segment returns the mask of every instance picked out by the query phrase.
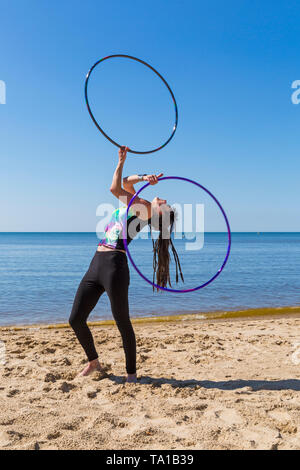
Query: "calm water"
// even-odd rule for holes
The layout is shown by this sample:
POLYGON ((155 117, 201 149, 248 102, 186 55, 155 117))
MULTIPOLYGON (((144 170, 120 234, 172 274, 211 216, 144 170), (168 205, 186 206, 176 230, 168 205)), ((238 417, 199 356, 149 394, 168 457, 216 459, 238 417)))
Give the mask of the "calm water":
MULTIPOLYGON (((158 315, 225 310, 234 310, 264 307, 300 305, 299 281, 300 265, 300 233, 233 233, 231 257, 223 272, 213 283, 201 290, 187 294, 161 293, 153 293, 152 287, 142 280, 131 266, 130 307, 132 316, 158 315)), ((67 322, 76 290, 90 262, 98 242, 96 235, 88 233, 54 233, 30 234, 0 233, 0 325, 67 322)), ((185 280, 184 286, 190 288, 205 282, 219 269, 226 252, 226 234, 205 234, 204 247, 199 251, 185 251, 186 240, 174 240, 181 259, 185 280)), ((152 261, 151 240, 138 239, 130 245, 131 253, 142 272, 151 277, 152 261)), ((111 318, 109 303, 105 293, 91 316, 92 320, 111 318)))

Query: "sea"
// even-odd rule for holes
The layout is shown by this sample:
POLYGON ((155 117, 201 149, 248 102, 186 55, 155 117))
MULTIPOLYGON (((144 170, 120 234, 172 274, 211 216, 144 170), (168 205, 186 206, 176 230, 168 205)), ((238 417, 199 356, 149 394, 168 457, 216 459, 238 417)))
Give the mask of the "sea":
MULTIPOLYGON (((136 318, 196 314, 209 316, 215 312, 242 311, 257 309, 300 306, 300 233, 258 233, 233 233, 230 255, 222 272, 210 283, 204 287, 191 292, 157 292, 140 276, 129 259, 130 279, 129 300, 131 317, 136 318)), ((95 253, 99 241, 96 233, 0 233, 0 326, 19 325, 54 324, 67 323, 77 288, 95 253)), ((195 234, 177 234, 174 243, 181 262, 184 281, 176 283, 175 274, 175 265, 171 255, 170 267, 172 288, 186 290, 195 288, 205 284, 219 272, 228 251, 228 237, 226 233, 207 233, 200 244, 195 242, 195 234)), ((152 240, 147 237, 134 240, 129 246, 131 256, 137 268, 152 282, 153 264, 152 240)), ((108 297, 104 293, 90 317, 91 321, 107 320, 112 319, 108 297)))

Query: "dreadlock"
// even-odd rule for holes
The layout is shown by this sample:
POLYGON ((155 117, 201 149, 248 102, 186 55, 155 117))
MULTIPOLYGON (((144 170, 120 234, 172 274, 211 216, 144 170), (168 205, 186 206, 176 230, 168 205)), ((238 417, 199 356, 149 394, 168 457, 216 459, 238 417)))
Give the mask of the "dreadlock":
MULTIPOLYGON (((176 214, 174 208, 169 212, 170 218, 170 223, 167 227, 163 225, 163 215, 159 214, 158 224, 159 234, 156 240, 154 242, 152 235, 152 225, 150 222, 150 228, 153 247, 153 283, 155 283, 155 277, 156 279, 156 284, 162 287, 167 287, 168 283, 170 287, 172 287, 169 268, 170 260, 169 246, 171 245, 176 268, 176 284, 179 280, 179 272, 182 281, 184 282, 184 278, 182 272, 178 254, 175 248, 171 237, 174 226, 176 214)), ((153 285, 153 291, 156 289, 153 285)), ((156 288, 157 292, 160 289, 156 288)))

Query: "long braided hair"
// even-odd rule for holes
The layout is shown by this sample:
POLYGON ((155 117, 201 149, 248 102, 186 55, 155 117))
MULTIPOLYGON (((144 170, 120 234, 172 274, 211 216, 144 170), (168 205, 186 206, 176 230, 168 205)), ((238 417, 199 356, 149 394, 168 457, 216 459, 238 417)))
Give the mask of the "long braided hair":
MULTIPOLYGON (((153 246, 153 282, 162 287, 167 287, 168 283, 171 288, 172 286, 170 276, 170 258, 169 247, 171 246, 176 268, 176 283, 179 282, 179 273, 183 283, 184 280, 178 255, 171 238, 175 222, 176 216, 175 210, 173 208, 168 214, 169 218, 166 224, 166 217, 161 213, 155 223, 153 219, 153 226, 159 230, 159 234, 155 242, 152 236, 152 218, 150 224, 150 229, 153 246)), ((161 289, 156 288, 157 292, 161 289)), ((153 292, 155 289, 153 285, 153 292)))

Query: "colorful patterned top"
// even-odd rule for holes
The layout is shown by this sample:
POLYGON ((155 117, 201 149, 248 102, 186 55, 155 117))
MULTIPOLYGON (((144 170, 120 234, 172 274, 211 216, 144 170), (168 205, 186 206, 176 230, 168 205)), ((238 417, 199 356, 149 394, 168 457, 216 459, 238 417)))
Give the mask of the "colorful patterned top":
MULTIPOLYGON (((126 206, 117 209, 113 212, 111 220, 105 227, 105 233, 104 238, 100 240, 99 245, 108 246, 108 247, 120 250, 125 250, 123 239, 123 229, 124 221, 126 216, 127 208, 126 206)), ((130 237, 129 233, 129 228, 131 221, 138 218, 134 213, 130 207, 127 218, 127 245, 134 239, 130 237)), ((139 219, 139 223, 135 223, 135 235, 140 231, 150 222, 139 219)))

